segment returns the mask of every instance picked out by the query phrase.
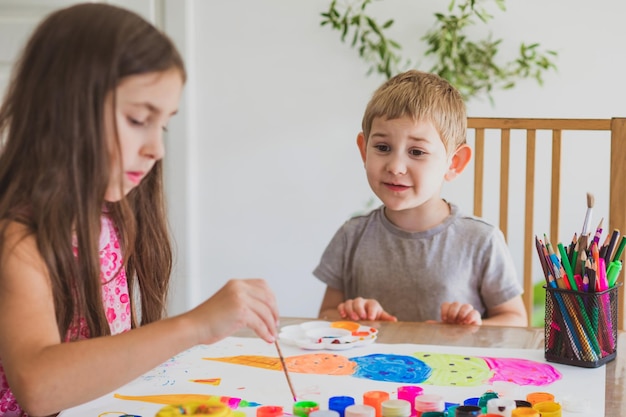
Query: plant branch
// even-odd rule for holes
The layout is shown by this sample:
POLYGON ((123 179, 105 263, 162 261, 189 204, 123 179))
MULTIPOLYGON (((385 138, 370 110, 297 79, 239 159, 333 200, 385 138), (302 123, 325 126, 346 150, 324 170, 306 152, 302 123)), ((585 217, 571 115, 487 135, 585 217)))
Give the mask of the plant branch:
MULTIPOLYGON (((487 1, 495 4, 501 11, 505 11, 505 0, 451 0, 448 6, 448 13, 434 13, 435 25, 420 39, 428 45, 424 56, 431 56, 435 62, 429 71, 436 73, 446 79, 459 90, 466 100, 481 96, 487 96, 493 103, 492 92, 498 89, 513 89, 517 82, 524 79, 534 79, 542 86, 545 72, 558 69, 553 61, 557 56, 556 52, 548 50, 542 51, 539 43, 521 44, 517 58, 503 64, 498 64, 498 53, 503 39, 492 39, 491 35, 476 41, 469 39, 466 33, 466 29, 478 23, 487 24, 493 17, 483 5, 487 1)), ((342 2, 341 6, 337 0, 332 0, 326 13, 321 13, 322 18, 321 26, 329 25, 332 29, 340 31, 342 43, 350 35, 352 47, 357 49, 360 57, 369 65, 368 74, 375 72, 389 78, 409 67, 410 61, 402 57, 400 44, 386 35, 386 31, 394 24, 393 18, 379 25, 375 18, 366 13, 366 9, 374 0, 357 0, 342 2)))

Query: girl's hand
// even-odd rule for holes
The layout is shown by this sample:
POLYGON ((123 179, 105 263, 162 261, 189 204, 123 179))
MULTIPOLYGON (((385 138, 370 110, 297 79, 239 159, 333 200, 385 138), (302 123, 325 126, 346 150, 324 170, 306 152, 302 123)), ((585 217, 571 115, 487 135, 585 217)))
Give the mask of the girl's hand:
POLYGON ((476 325, 482 325, 482 319, 480 313, 470 304, 462 304, 458 302, 448 303, 444 302, 441 307, 441 319, 443 323, 453 324, 476 325))
POLYGON ((353 320, 370 320, 391 321, 396 322, 397 318, 385 311, 377 300, 373 299, 365 299, 361 297, 356 297, 358 298, 346 300, 337 306, 337 310, 342 318, 347 318, 353 320))
POLYGON ((273 343, 277 336, 277 330, 279 315, 274 295, 264 279, 234 279, 229 281, 210 298, 187 314, 198 331, 198 343, 203 344, 213 343, 226 337, 245 327, 252 329, 258 336, 268 342, 273 343))

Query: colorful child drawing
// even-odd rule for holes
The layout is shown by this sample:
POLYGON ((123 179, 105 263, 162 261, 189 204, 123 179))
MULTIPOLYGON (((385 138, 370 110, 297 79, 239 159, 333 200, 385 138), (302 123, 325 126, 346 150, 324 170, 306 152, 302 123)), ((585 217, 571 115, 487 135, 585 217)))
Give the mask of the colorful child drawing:
MULTIPOLYGON (((378 353, 348 358, 340 354, 321 352, 285 357, 285 363, 289 372, 322 375, 337 375, 352 376, 369 380, 408 384, 422 384, 442 386, 473 387, 490 384, 496 381, 506 381, 521 385, 544 386, 561 379, 561 374, 551 365, 526 359, 483 357, 454 354, 426 352, 417 352, 410 355, 403 355, 378 353)), ((231 397, 218 397, 210 395, 190 394, 145 395, 137 396, 115 394, 114 397, 119 399, 164 404, 171 404, 195 401, 218 400, 234 409, 259 405, 260 404, 231 397)), ((239 355, 237 356, 202 358, 208 360, 254 367, 276 371, 283 371, 279 357, 256 355, 239 355)), ((219 379, 199 379, 191 382, 218 384, 219 379)))
MULTIPOLYGON (((412 356, 388 354, 373 354, 348 358, 340 354, 328 353, 313 353, 284 358, 288 372, 330 375, 351 375, 358 378, 399 383, 417 383, 444 386, 465 386, 469 387, 490 384, 496 381, 506 381, 521 385, 545 386, 561 379, 561 375, 555 368, 548 364, 525 359, 484 357, 426 352, 417 352, 412 356)), ((281 371, 282 369, 279 358, 256 355, 241 355, 235 356, 203 359, 281 371)))

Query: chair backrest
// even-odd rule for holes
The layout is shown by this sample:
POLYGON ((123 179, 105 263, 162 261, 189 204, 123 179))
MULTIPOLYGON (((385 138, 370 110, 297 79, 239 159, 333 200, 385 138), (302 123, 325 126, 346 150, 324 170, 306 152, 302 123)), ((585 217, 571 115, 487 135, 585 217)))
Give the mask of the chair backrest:
MULTIPOLYGON (((530 316, 533 309, 533 286, 535 281, 532 270, 533 261, 538 259, 535 244, 535 236, 540 234, 535 228, 535 193, 537 182, 544 181, 545 177, 537 178, 536 159, 538 152, 539 131, 550 131, 546 140, 551 148, 551 162, 549 168, 550 196, 541 196, 542 199, 549 199, 549 236, 552 242, 558 242, 560 219, 572 213, 569 208, 561 208, 562 176, 574 174, 562 170, 562 146, 564 142, 563 131, 601 131, 610 143, 610 158, 608 154, 604 164, 610 163, 609 208, 608 216, 609 224, 604 223, 604 231, 620 230, 622 234, 626 233, 626 118, 596 119, 491 118, 468 117, 468 137, 474 132, 474 214, 482 217, 484 201, 494 198, 493 189, 485 189, 485 134, 495 134, 499 136, 500 145, 499 204, 499 226, 508 242, 509 218, 509 184, 511 177, 511 132, 518 130, 524 132, 526 154, 524 179, 522 177, 523 189, 516 189, 515 193, 524 195, 523 224, 523 261, 524 303, 529 314, 529 326, 531 322, 530 316)), ((619 329, 626 329, 624 314, 626 303, 623 284, 619 290, 619 329)), ((623 283, 624 269, 621 270, 619 281, 623 283)), ((587 145, 591 148, 595 145, 591 142, 587 145)), ((583 210, 587 206, 581 201, 583 210)), ((582 167, 582 173, 586 169, 590 167, 582 167)))

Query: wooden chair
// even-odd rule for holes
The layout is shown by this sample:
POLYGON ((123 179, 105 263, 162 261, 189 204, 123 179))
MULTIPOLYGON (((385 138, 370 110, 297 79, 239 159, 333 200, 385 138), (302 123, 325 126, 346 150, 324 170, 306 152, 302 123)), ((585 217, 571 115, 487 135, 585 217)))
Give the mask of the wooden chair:
MULTIPOLYGON (((610 155, 606 157, 605 162, 610 164, 610 176, 608 218, 609 224, 604 223, 603 230, 610 232, 614 229, 619 229, 622 234, 626 234, 626 118, 594 119, 483 118, 475 117, 468 117, 468 138, 474 133, 474 215, 483 216, 483 206, 487 198, 494 198, 493 190, 484 188, 485 176, 485 134, 499 136, 500 146, 499 201, 499 226, 507 240, 510 221, 509 216, 510 178, 518 173, 511 173, 511 133, 518 129, 525 133, 525 146, 526 152, 525 169, 523 190, 515 190, 519 194, 523 193, 525 200, 523 213, 523 261, 524 303, 529 313, 529 325, 531 324, 530 315, 533 310, 533 285, 537 277, 533 277, 532 264, 537 258, 535 243, 535 236, 547 231, 537 231, 534 224, 535 214, 536 184, 542 179, 537 178, 536 161, 539 137, 536 132, 545 130, 551 132, 543 135, 550 142, 551 150, 549 212, 549 238, 555 243, 560 235, 559 227, 560 219, 569 214, 577 215, 561 205, 562 182, 563 176, 573 174, 562 170, 562 147, 566 141, 562 134, 567 131, 600 131, 610 143, 610 155)), ((619 291, 619 329, 626 329, 624 313, 626 306, 623 284, 619 291)), ((582 199, 580 210, 583 214, 587 203, 582 199)), ((624 267, 621 271, 619 281, 624 282, 624 267)), ((598 218, 608 213, 598 214, 594 213, 598 218)), ((589 147, 595 146, 590 140, 589 147)), ((593 224, 592 234, 597 224, 593 224)), ((540 198, 548 199, 548 195, 540 198)))

